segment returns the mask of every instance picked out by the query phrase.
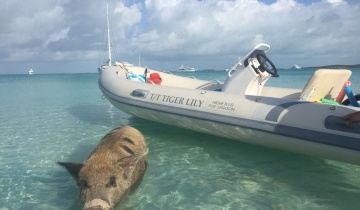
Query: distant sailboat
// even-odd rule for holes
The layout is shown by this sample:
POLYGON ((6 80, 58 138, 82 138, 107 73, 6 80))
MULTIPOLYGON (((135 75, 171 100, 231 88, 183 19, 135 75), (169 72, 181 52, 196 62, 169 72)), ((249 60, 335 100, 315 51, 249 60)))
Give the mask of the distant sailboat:
POLYGON ((106 15, 107 19, 106 18, 107 22, 107 39, 108 55, 108 59, 106 63, 105 63, 99 68, 98 69, 99 74, 101 74, 102 71, 106 68, 112 65, 111 52, 110 34, 110 26, 109 19, 108 4, 106 4, 107 8, 106 6, 107 12, 107 17, 106 15))
POLYGON ((34 74, 33 68, 32 70, 31 68, 28 72, 29 76, 30 75, 34 74))
MULTIPOLYGON (((106 11, 107 29, 107 40, 108 56, 108 60, 99 68, 98 69, 98 73, 100 74, 107 68, 114 65, 116 66, 121 65, 125 67, 131 67, 134 65, 132 64, 127 62, 121 61, 123 62, 113 62, 112 59, 111 45, 110 28, 109 13, 108 4, 106 4, 106 11)), ((140 63, 140 54, 139 56, 139 65, 140 63)))

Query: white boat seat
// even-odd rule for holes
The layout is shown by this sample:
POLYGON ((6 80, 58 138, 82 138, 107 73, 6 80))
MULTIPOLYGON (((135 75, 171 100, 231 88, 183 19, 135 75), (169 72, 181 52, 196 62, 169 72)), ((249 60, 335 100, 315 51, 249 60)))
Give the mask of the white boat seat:
POLYGON ((344 84, 350 77, 352 73, 350 70, 342 69, 337 70, 325 69, 317 69, 314 73, 305 86, 300 95, 300 100, 309 101, 318 101, 322 99, 322 98, 334 100, 340 92, 344 84))

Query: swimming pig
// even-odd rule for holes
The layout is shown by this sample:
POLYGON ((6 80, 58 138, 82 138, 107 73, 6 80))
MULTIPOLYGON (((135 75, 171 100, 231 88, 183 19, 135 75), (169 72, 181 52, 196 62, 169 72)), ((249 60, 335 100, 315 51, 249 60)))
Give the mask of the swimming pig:
POLYGON ((148 151, 144 137, 139 131, 134 128, 127 126, 123 126, 115 129, 108 133, 90 155, 88 159, 84 163, 62 162, 56 162, 60 165, 66 168, 69 173, 74 177, 80 189, 80 199, 84 205, 82 209, 112 209, 130 191, 135 189, 139 185, 146 170, 147 164, 147 156, 148 151))

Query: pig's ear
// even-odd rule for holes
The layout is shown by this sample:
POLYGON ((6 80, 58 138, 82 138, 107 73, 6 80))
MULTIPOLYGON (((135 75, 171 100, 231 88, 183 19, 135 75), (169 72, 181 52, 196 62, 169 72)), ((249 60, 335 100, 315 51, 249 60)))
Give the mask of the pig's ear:
POLYGON ((129 178, 132 174, 138 161, 148 153, 148 149, 146 149, 146 150, 140 153, 127 156, 118 160, 118 166, 122 168, 123 169, 124 177, 125 179, 129 178))
POLYGON ((68 172, 72 175, 75 180, 78 181, 79 175, 79 173, 82 167, 83 167, 83 163, 67 162, 63 162, 57 161, 58 164, 66 168, 68 172))

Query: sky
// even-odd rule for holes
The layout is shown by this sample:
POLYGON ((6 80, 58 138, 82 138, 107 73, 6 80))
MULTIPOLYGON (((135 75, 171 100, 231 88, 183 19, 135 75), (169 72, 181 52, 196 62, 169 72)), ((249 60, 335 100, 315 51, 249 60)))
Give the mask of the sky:
POLYGON ((113 60, 125 61, 138 65, 140 56, 141 66, 164 71, 175 70, 182 65, 201 69, 213 69, 220 70, 232 67, 238 59, 260 43, 267 43, 272 47, 267 55, 277 68, 289 68, 295 64, 305 67, 340 64, 360 64, 360 0, 354 0, 107 0, 34 0, 30 1, 16 0, 2 0, 0 10, 0 74, 17 74, 26 73, 31 68, 37 73, 96 73, 99 66, 107 60, 106 33, 106 3, 109 3, 109 14, 112 42, 113 60))

